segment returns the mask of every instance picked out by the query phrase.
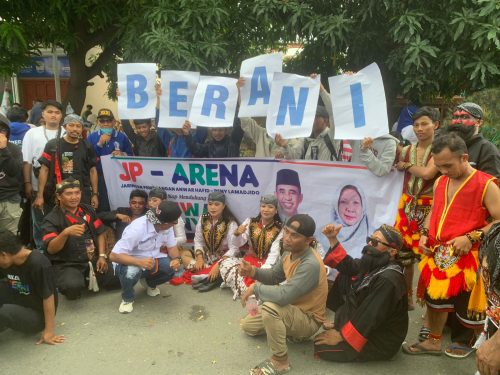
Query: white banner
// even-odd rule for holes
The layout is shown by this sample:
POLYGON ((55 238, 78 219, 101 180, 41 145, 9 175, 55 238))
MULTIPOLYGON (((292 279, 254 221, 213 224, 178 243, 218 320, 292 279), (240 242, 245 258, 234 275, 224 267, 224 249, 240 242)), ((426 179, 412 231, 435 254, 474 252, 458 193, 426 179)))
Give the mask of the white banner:
POLYGON ((185 121, 189 118, 189 114, 200 76, 200 72, 178 71, 161 71, 161 82, 162 94, 160 97, 160 114, 158 126, 164 128, 182 128, 185 121))
POLYGON ((240 76, 245 78, 245 85, 240 88, 240 94, 241 102, 239 112, 239 117, 266 117, 269 104, 271 86, 274 72, 282 72, 282 53, 275 53, 257 56, 243 61, 240 70, 240 76))
POLYGON ((156 80, 156 64, 152 63, 130 63, 128 64, 118 64, 117 69, 117 74, 118 88, 120 92, 118 99, 118 117, 125 119, 132 119, 155 118, 156 94, 155 88, 156 80))
POLYGON ((307 137, 311 135, 313 125, 317 106, 320 86, 320 78, 319 74, 315 79, 298 75, 285 73, 275 73, 273 77, 273 83, 271 89, 271 96, 267 114, 266 127, 268 135, 274 139, 275 135, 279 133, 284 139, 289 139, 307 137))
POLYGON ((366 137, 370 137, 375 138, 389 133, 385 93, 381 74, 377 63, 373 63, 353 75, 342 75, 333 77, 329 77, 329 85, 331 94, 333 113, 335 125, 335 139, 345 139, 360 140, 366 137))
POLYGON ((215 127, 232 127, 235 117, 237 102, 237 89, 236 84, 237 80, 232 78, 209 76, 200 76, 200 78, 192 104, 191 111, 189 117, 189 121, 196 126, 215 127))
POLYGON ((148 191, 154 187, 161 187, 167 192, 169 200, 177 202, 184 213, 187 233, 193 232, 199 217, 206 209, 208 192, 221 191, 225 193, 229 207, 241 223, 245 218, 258 216, 260 195, 275 194, 278 198, 282 220, 296 213, 309 213, 317 223, 316 237, 328 249, 327 243, 321 232, 323 226, 331 222, 344 224, 338 237, 352 256, 359 257, 367 237, 382 223, 394 225, 404 174, 395 171, 382 178, 374 176, 366 167, 349 164, 326 162, 305 162, 262 159, 186 159, 115 157, 107 156, 101 157, 111 208, 127 207, 131 190, 142 189, 148 191))

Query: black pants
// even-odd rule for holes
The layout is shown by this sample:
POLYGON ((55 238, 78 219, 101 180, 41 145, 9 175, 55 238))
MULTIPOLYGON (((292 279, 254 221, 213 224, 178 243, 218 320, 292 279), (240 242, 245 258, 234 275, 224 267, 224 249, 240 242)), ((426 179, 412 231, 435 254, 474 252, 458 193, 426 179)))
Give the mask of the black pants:
POLYGON ((329 361, 338 362, 351 362, 360 360, 361 353, 356 352, 350 345, 345 342, 341 342, 338 344, 333 346, 329 345, 315 345, 314 348, 315 356, 321 359, 329 361))
POLYGON ((8 328, 25 333, 36 333, 42 331, 45 325, 43 311, 41 311, 28 307, 22 305, 23 302, 19 295, 10 289, 5 282, 0 282, 0 331, 8 328))
MULTIPOLYGON (((69 299, 76 299, 80 297, 83 290, 87 289, 88 283, 87 279, 89 272, 89 267, 88 263, 60 263, 52 265, 56 276, 56 285, 60 293, 64 295, 69 299)), ((96 277, 99 287, 109 290, 114 289, 120 289, 119 279, 114 275, 114 271, 112 265, 108 263, 108 271, 103 274, 96 271, 96 262, 93 262, 93 265, 96 277)))

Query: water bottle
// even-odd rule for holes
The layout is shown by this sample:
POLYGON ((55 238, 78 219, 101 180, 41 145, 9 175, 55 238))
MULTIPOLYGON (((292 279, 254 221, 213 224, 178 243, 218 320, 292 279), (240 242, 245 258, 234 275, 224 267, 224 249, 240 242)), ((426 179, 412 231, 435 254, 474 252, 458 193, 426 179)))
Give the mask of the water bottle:
POLYGON ((251 295, 248 299, 246 303, 246 307, 247 313, 251 316, 256 316, 258 311, 258 303, 256 298, 255 295, 251 295))

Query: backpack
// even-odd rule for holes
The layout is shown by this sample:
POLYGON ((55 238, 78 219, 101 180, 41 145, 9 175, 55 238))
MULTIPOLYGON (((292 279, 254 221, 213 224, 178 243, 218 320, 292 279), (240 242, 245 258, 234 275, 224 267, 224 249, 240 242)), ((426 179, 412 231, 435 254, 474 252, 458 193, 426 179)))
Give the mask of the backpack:
MULTIPOLYGON (((338 153, 335 150, 335 148, 331 139, 329 135, 327 134, 323 139, 330 153, 330 161, 341 161, 340 158, 342 154, 343 150, 343 142, 340 143, 340 149, 338 153)), ((304 142, 304 147, 302 152, 301 159, 305 159, 306 154, 310 143, 310 139, 305 139, 304 142)))

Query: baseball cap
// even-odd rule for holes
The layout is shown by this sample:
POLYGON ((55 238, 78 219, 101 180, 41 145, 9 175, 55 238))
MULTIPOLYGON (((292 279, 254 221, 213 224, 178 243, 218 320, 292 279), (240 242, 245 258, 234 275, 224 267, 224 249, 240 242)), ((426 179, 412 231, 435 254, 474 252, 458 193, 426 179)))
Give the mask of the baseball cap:
POLYGON ((156 209, 152 209, 148 210, 147 218, 150 220, 152 224, 159 224, 172 223, 176 222, 179 218, 181 216, 182 212, 178 205, 174 202, 170 201, 162 201, 156 209))
POLYGON ((307 237, 312 237, 316 229, 316 226, 313 218, 307 214, 296 214, 288 219, 286 226, 294 231, 307 237))
POLYGON ((103 108, 98 111, 97 118, 103 118, 114 119, 114 116, 111 110, 106 108, 103 108))

